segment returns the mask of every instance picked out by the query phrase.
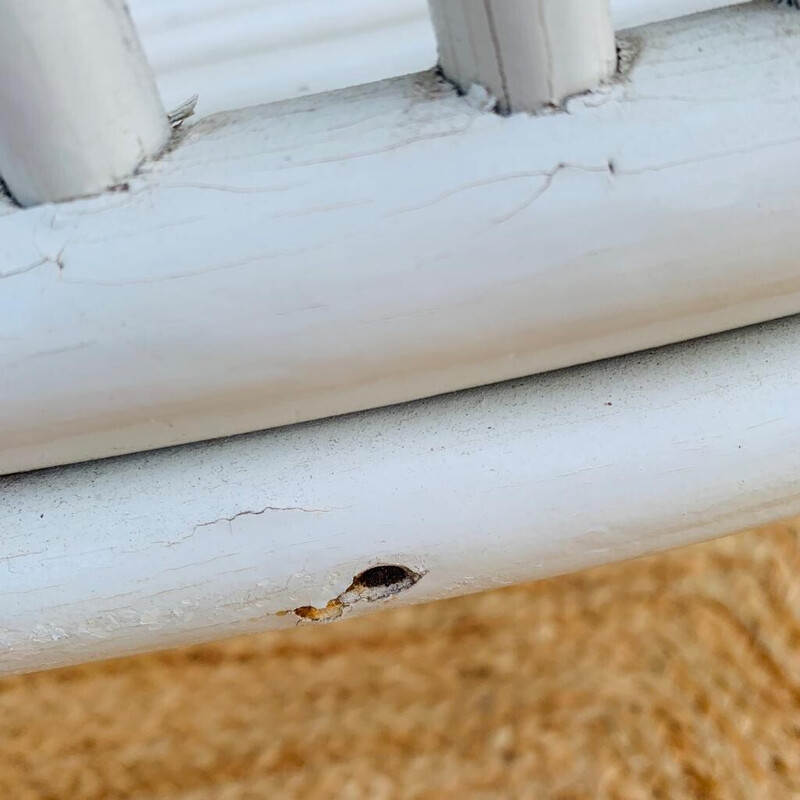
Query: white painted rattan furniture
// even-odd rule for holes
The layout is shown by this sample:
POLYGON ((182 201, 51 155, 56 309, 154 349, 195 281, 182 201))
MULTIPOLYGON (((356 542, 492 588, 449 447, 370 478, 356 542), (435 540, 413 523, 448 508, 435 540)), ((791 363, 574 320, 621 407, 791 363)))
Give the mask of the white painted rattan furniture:
POLYGON ((0 670, 21 671, 353 614, 392 602, 417 602, 572 570, 710 538, 800 512, 800 324, 800 111, 800 14, 765 1, 691 15, 725 3, 682 0, 475 0, 433 0, 442 69, 208 116, 202 112, 207 78, 211 108, 225 108, 222 75, 241 102, 279 97, 292 87, 263 65, 290 63, 254 22, 268 23, 303 56, 308 75, 355 83, 353 53, 364 52, 364 79, 429 54, 432 31, 419 3, 345 3, 351 21, 322 26, 325 4, 315 0, 135 3, 144 48, 121 0, 0 0, 0 172, 9 194, 0 203, 0 597, 0 670), (170 108, 197 91, 201 114, 181 125, 165 113, 156 80, 170 108), (399 45, 381 61, 379 41, 399 45))

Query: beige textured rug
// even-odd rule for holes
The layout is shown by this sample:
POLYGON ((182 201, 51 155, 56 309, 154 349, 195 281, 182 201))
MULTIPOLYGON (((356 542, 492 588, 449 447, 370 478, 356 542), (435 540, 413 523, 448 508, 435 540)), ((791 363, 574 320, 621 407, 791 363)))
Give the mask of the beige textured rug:
POLYGON ((522 587, 352 621, 9 680, 0 683, 0 798, 11 800, 174 800, 452 798, 529 798, 539 800, 716 798, 756 800, 800 797, 800 538, 797 526, 781 526, 658 557, 522 587))

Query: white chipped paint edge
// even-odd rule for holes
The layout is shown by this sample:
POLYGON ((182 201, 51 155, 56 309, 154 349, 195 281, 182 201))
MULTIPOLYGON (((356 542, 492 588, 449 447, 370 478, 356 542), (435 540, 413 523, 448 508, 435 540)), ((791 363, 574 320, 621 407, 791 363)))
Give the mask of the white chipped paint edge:
POLYGON ((611 78, 616 69, 617 57, 609 0, 430 0, 432 18, 438 41, 439 64, 444 75, 466 95, 476 85, 494 97, 499 113, 538 112, 544 108, 560 106, 567 98, 598 87, 611 78))
POLYGON ((424 576, 414 587, 385 602, 348 601, 344 616, 541 578, 696 542, 800 513, 800 317, 695 342, 433 400, 233 439, 0 479, 0 672, 27 671, 305 623, 292 610, 306 606, 322 608, 346 591, 354 576, 376 565, 402 565, 424 576))
MULTIPOLYGON (((425 70, 435 62, 436 46, 428 15, 427 0, 296 0, 266 0, 256 3, 245 0, 128 0, 167 106, 177 105, 190 95, 200 93, 199 113, 204 114, 322 92, 425 70)), ((612 0, 613 20, 617 31, 747 1, 743 0, 612 0)))
POLYGON ((26 206, 100 193, 128 177, 146 157, 159 153, 169 139, 170 128, 149 66, 146 61, 123 0, 0 0, 0 175, 14 198, 26 206))
POLYGON ((796 249, 800 159, 800 15, 760 5, 652 26, 638 36, 642 52, 628 82, 571 102, 563 114, 502 119, 475 109, 430 74, 209 118, 196 125, 176 150, 132 181, 130 192, 0 215, 0 474, 249 431, 423 397, 606 357, 800 312, 800 281, 796 249))

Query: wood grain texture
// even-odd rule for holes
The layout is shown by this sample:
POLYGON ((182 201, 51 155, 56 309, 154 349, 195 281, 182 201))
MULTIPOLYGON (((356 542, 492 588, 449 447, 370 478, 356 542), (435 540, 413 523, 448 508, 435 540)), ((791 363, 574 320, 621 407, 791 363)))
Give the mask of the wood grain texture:
POLYGON ((0 471, 11 472, 261 429, 461 389, 702 335, 800 311, 796 240, 800 160, 800 15, 759 4, 655 26, 637 40, 642 53, 627 79, 606 92, 574 100, 563 114, 503 119, 474 109, 430 74, 205 119, 191 129, 179 148, 132 180, 129 191, 55 207, 0 211, 0 471))

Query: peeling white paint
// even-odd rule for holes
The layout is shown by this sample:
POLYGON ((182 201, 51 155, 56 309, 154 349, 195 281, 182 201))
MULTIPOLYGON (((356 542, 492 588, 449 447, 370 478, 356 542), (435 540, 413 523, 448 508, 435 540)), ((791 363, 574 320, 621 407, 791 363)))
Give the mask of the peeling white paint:
POLYGON ((617 58, 609 0, 481 0, 477 2, 462 2, 458 0, 430 0, 431 13, 438 42, 439 65, 444 75, 465 93, 476 84, 486 87, 490 95, 496 98, 500 113, 537 112, 550 107, 560 107, 568 97, 594 89, 610 80, 615 73, 617 58))

